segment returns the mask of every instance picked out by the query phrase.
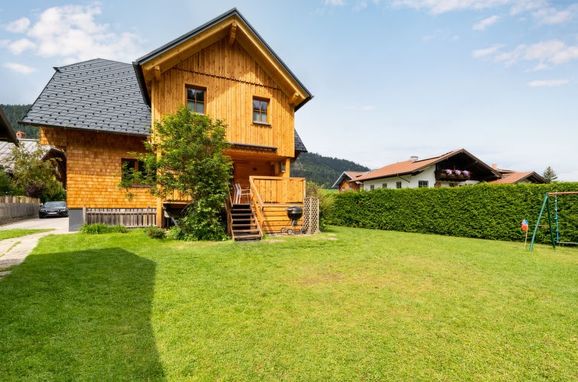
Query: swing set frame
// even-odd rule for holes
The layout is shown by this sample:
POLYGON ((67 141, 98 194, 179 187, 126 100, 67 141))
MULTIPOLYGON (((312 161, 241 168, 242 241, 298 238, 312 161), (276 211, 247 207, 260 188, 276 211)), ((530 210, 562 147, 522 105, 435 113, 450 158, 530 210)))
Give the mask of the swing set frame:
POLYGON ((578 191, 568 191, 564 192, 549 192, 544 195, 543 203, 534 228, 531 242, 529 248, 530 252, 533 252, 536 237, 541 220, 545 211, 547 212, 547 217, 549 229, 550 239, 553 248, 555 249, 557 245, 578 245, 578 242, 561 242, 560 239, 558 205, 558 196, 571 195, 578 195, 578 191), (551 208, 551 197, 554 197, 554 217, 552 217, 551 208), (555 227, 555 233, 553 227, 553 222, 555 227))

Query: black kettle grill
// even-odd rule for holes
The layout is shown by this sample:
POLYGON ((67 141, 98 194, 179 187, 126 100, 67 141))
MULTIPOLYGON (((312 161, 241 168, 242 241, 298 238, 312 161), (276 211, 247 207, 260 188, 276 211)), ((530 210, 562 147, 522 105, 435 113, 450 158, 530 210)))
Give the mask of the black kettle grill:
POLYGON ((303 208, 298 206, 292 206, 287 208, 287 215, 290 220, 291 220, 291 225, 290 227, 286 227, 282 229, 282 232, 290 234, 294 234, 295 232, 295 227, 298 221, 303 215, 303 208))

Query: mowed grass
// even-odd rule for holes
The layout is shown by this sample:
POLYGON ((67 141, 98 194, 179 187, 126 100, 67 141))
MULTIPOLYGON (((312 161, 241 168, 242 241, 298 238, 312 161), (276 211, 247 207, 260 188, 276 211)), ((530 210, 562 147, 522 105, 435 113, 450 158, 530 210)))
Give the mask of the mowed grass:
POLYGON ((334 228, 332 232, 311 237, 271 238, 259 243, 193 243, 151 240, 142 231, 127 234, 51 236, 43 239, 33 254, 0 283, 0 380, 222 380, 381 381, 386 380, 561 381, 578 380, 578 249, 539 247, 530 255, 522 244, 358 229, 334 228))
POLYGON ((38 233, 50 231, 52 229, 0 229, 0 240, 2 240, 20 237, 38 233))

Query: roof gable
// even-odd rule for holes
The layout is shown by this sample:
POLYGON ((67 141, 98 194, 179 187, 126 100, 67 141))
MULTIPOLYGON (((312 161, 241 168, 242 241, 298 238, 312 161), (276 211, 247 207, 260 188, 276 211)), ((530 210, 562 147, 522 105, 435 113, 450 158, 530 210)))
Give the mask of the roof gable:
POLYGON ((150 105, 149 85, 152 80, 160 78, 161 74, 173 67, 183 60, 223 39, 227 39, 230 44, 238 42, 280 86, 288 96, 296 111, 312 98, 311 94, 241 14, 238 10, 232 9, 222 15, 139 58, 133 63, 144 99, 150 105))
POLYGON ((368 172, 362 171, 344 171, 337 179, 331 187, 332 188, 337 188, 344 180, 347 181, 354 181, 358 180, 361 176, 367 173, 368 172))

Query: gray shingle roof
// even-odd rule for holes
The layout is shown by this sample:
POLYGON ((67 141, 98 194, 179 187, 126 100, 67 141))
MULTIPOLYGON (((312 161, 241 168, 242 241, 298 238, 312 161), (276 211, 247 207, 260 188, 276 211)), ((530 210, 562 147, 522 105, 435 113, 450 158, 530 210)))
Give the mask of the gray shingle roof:
POLYGON ((307 150, 304 144, 296 130, 294 130, 294 140, 295 152, 298 153, 307 152, 307 150))
MULTIPOLYGON (((34 125, 82 129, 136 135, 150 135, 151 115, 150 109, 142 97, 133 66, 125 63, 101 59, 96 59, 57 68, 55 73, 21 123, 34 125)), ((295 152, 308 152, 297 132, 295 130, 295 152)))
POLYGON ((150 109, 143 101, 132 65, 124 63, 101 59, 95 59, 66 66, 55 68, 55 73, 34 104, 22 122, 33 125, 42 125, 141 135, 148 135, 150 130, 150 109))

